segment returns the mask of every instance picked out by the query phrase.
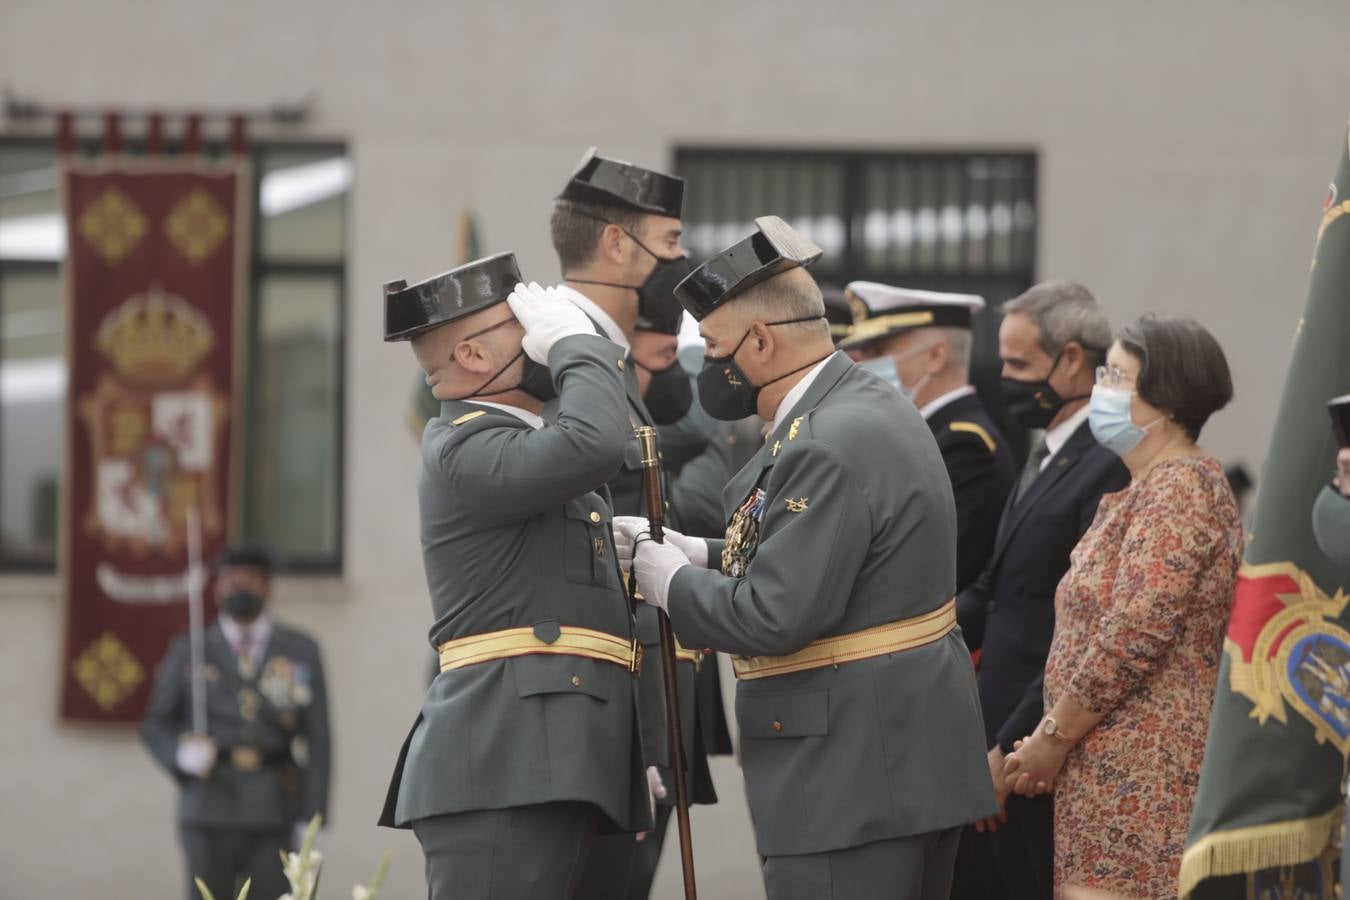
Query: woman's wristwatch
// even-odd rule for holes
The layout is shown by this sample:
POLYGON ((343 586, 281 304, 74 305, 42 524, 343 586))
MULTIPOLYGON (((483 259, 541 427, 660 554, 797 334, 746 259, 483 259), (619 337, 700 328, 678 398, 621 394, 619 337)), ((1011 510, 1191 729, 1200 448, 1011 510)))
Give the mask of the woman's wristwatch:
POLYGON ((1058 724, 1052 716, 1046 716, 1043 727, 1043 731, 1047 736, 1064 743, 1072 745, 1078 740, 1062 733, 1058 724))

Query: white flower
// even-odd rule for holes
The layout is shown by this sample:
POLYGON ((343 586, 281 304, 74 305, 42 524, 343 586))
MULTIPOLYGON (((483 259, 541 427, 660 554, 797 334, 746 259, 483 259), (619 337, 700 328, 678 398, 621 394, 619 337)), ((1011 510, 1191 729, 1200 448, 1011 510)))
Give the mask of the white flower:
POLYGON ((352 890, 352 900, 370 900, 371 894, 369 888, 361 885, 355 885, 352 890))

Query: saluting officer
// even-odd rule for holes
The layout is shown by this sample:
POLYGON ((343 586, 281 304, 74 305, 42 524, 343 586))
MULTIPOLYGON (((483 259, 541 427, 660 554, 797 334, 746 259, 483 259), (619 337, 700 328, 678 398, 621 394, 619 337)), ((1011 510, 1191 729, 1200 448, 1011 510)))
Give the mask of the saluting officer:
MULTIPOLYGON (((639 320, 658 321, 665 315, 660 286, 662 273, 688 272, 686 253, 680 241, 684 179, 598 155, 591 147, 557 196, 549 227, 565 284, 557 292, 589 316, 595 330, 619 345, 627 356, 624 382, 626 397, 617 410, 628 420, 630 434, 622 467, 608 481, 616 515, 646 515, 641 454, 633 428, 663 425, 644 402, 633 353, 639 320)), ((645 654, 640 680, 640 708, 643 743, 658 798, 667 801, 658 808, 655 834, 645 838, 642 847, 620 835, 598 842, 582 881, 582 895, 592 899, 647 897, 674 799, 671 777, 656 611, 640 604, 637 613, 637 633, 645 654)), ((693 646, 677 648, 681 723, 690 775, 690 799, 694 802, 715 802, 710 779, 698 774, 707 768, 701 744, 695 741, 695 677, 703 655, 693 646)), ((671 522, 678 516, 678 500, 667 491, 671 522)))
POLYGON ((913 290, 857 280, 846 288, 855 305, 855 322, 848 337, 838 345, 863 366, 894 386, 917 407, 935 436, 952 484, 958 516, 957 589, 958 593, 978 578, 992 554, 1000 518, 1017 473, 1012 453, 969 381, 973 316, 986 306, 979 296, 913 290))
POLYGON ((434 618, 429 636, 441 666, 399 757, 380 824, 412 828, 424 850, 431 900, 486 898, 572 898, 581 866, 597 833, 646 830, 651 822, 636 719, 632 617, 614 554, 604 484, 621 465, 629 425, 623 411, 624 355, 573 306, 533 284, 523 285, 513 253, 479 260, 411 287, 400 281, 386 285, 386 341, 408 340, 442 409, 424 431, 418 488, 423 556, 434 618), (557 405, 547 422, 540 414, 556 393, 557 405))
POLYGON ((205 630, 203 669, 207 735, 192 735, 190 648, 187 634, 175 638, 160 666, 141 730, 142 738, 156 759, 179 783, 178 826, 186 864, 186 896, 192 900, 201 898, 193 879, 199 876, 216 897, 234 897, 242 881, 252 879, 252 896, 276 897, 288 890, 278 853, 293 846, 295 834, 317 813, 327 818, 331 749, 325 681, 318 645, 310 636, 273 620, 266 611, 273 568, 272 554, 262 545, 238 545, 226 549, 217 560, 214 592, 219 613, 216 623, 205 630))
POLYGON ((833 348, 819 289, 804 268, 822 252, 775 216, 756 220, 756 233, 710 259, 677 288, 680 299, 699 323, 708 353, 699 381, 700 402, 718 418, 739 419, 756 412, 771 423, 766 445, 728 485, 723 497, 728 523, 725 541, 705 541, 667 532, 667 544, 653 543, 639 519, 618 519, 623 544, 637 545, 633 569, 647 602, 666 608, 680 641, 734 654, 743 770, 769 900, 793 898, 947 898, 961 825, 995 809, 971 661, 957 628, 954 605, 956 516, 951 490, 932 434, 910 403, 833 348))

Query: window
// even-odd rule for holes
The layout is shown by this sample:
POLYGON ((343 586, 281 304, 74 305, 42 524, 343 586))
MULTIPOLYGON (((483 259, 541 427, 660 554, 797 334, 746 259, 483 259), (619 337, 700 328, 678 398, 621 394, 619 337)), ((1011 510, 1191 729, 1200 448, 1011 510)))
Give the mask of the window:
MULTIPOLYGON (((352 168, 343 145, 264 143, 251 148, 256 200, 252 228, 250 377, 244 402, 243 533, 273 545, 286 571, 332 572, 341 569, 346 202, 352 168)), ((55 145, 47 139, 0 138, 0 570, 51 570, 55 563, 61 455, 65 409, 64 294, 59 268, 64 251, 64 228, 59 207, 55 145)), ((96 154, 97 144, 90 141, 80 152, 96 154)))
MULTIPOLYGON (((841 287, 854 280, 872 280, 904 287, 982 295, 995 312, 1008 299, 1030 287, 1035 281, 1037 162, 1034 152, 909 152, 778 150, 681 147, 675 150, 675 169, 687 179, 684 219, 688 246, 695 258, 706 258, 752 232, 756 215, 777 214, 820 246, 824 253, 811 272, 823 286, 841 287)), ((998 315, 980 317, 975 332, 971 379, 1016 450, 1025 449, 1022 429, 1002 416, 997 353, 998 315)))

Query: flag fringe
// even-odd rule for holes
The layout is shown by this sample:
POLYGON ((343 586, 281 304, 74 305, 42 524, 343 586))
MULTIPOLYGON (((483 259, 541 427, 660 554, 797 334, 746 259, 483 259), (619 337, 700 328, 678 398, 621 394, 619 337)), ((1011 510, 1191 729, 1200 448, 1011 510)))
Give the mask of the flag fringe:
POLYGON ((1179 897, 1184 900, 1206 879, 1254 872, 1269 868, 1298 865, 1316 859, 1326 849, 1336 826, 1342 819, 1342 809, 1338 806, 1324 814, 1308 819, 1287 821, 1211 833, 1186 850, 1181 863, 1179 897))

